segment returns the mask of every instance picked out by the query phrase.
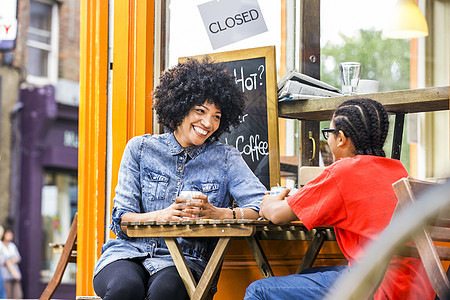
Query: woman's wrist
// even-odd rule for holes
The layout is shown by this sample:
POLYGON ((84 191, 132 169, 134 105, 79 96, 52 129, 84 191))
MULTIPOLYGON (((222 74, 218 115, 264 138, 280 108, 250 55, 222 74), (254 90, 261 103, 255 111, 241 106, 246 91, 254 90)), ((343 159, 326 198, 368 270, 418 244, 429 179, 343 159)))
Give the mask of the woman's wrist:
POLYGON ((230 208, 232 212, 232 219, 236 219, 236 213, 235 208, 231 207, 230 208))

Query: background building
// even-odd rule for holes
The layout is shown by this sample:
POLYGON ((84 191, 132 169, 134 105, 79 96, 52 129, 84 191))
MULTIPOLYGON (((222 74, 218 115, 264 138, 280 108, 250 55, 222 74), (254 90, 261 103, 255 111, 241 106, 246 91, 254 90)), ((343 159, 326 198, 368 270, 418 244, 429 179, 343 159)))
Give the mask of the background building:
MULTIPOLYGON (((38 298, 53 273, 59 258, 59 254, 54 254, 48 246, 48 242, 65 242, 77 205, 78 115, 79 91, 79 36, 80 4, 78 0, 17 0, 17 33, 13 49, 1 49, 0 56, 1 143, 0 171, 2 192, 0 196, 0 223, 12 226, 15 232, 16 243, 22 256, 23 289, 25 298, 38 298)), ((75 290, 76 266, 70 264, 55 298, 74 298, 75 290)))

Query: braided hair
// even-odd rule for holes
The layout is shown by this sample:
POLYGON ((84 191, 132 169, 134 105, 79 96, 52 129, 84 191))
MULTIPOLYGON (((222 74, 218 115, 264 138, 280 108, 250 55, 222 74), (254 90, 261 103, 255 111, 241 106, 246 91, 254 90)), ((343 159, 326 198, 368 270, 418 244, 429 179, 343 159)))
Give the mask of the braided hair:
POLYGON ((385 157, 385 151, 382 149, 388 133, 389 125, 389 120, 387 112, 380 102, 370 99, 362 98, 360 99, 354 99, 343 102, 335 111, 333 117, 335 128, 344 132, 345 136, 350 137, 358 154, 363 155, 372 155, 385 157))

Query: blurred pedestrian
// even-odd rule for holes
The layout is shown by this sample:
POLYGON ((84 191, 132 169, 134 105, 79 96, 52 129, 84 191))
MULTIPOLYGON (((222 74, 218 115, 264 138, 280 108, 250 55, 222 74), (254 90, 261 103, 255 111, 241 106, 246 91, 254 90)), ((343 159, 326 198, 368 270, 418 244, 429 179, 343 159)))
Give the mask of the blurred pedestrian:
MULTIPOLYGON (((4 282, 1 270, 0 272, 0 298, 2 299, 6 298, 6 294, 4 282)), ((0 252, 0 266, 3 266, 4 262, 5 264, 5 260, 3 256, 3 254, 2 256, 0 252)), ((0 228, 0 239, 4 238, 3 237, 4 231, 4 229, 1 225, 0 228)))
POLYGON ((21 261, 21 257, 18 250, 16 246, 13 242, 14 235, 11 229, 6 228, 2 238, 2 243, 0 243, 0 256, 4 259, 5 263, 1 265, 1 270, 4 281, 7 298, 12 299, 19 299, 23 298, 22 288, 21 283, 22 276, 18 265, 21 261))

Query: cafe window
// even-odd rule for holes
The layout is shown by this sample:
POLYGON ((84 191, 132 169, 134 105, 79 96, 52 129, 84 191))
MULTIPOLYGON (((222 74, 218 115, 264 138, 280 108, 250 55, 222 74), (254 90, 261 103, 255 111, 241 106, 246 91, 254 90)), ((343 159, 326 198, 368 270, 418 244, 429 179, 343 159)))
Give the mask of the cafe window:
MULTIPOLYGON (((321 0, 321 80, 341 89, 339 70, 339 63, 346 62, 359 62, 361 66, 360 88, 366 82, 375 81, 378 88, 369 92, 406 90, 411 88, 410 80, 411 44, 410 39, 389 39, 382 36, 382 30, 386 20, 386 13, 392 5, 391 0, 382 0, 371 3, 365 3, 355 0, 336 1, 328 0, 321 0), (348 18, 343 16, 353 16, 348 18)), ((324 165, 330 164, 331 155, 327 143, 321 136, 320 147, 324 165)), ((405 138, 402 146, 401 161, 409 171, 410 164, 409 145, 405 138)), ((387 157, 391 156, 393 126, 395 120, 392 115, 390 119, 391 126, 385 147, 384 147, 387 157)), ((321 128, 329 127, 329 122, 321 122, 321 128)), ((362 94, 365 91, 357 91, 362 94)), ((409 129, 405 126, 405 131, 409 129)))
MULTIPOLYGON (((382 0, 371 3, 357 0, 320 0, 320 18, 313 20, 320 23, 320 80, 341 89, 338 67, 340 62, 349 61, 361 62, 362 68, 361 79, 379 81, 378 92, 417 89, 439 86, 448 86, 449 82, 448 64, 449 58, 448 42, 442 47, 442 41, 448 41, 450 36, 449 27, 440 25, 449 23, 449 1, 416 1, 427 20, 430 31, 429 37, 416 39, 388 39, 382 35, 382 30, 388 20, 388 12, 392 10, 393 0, 382 0)), ((268 28, 268 32, 213 50, 197 6, 212 1, 204 0, 193 1, 171 0, 167 9, 166 31, 165 60, 163 69, 175 65, 179 57, 271 45, 276 45, 278 79, 284 75, 285 70, 294 69, 301 72, 301 55, 308 43, 302 42, 303 26, 300 19, 305 12, 301 11, 305 7, 309 10, 311 5, 304 6, 300 0, 290 1, 257 1, 263 13, 268 28)), ((443 125, 449 123, 448 113, 444 112, 406 114, 402 143, 401 160, 411 175, 420 178, 442 177, 450 163, 448 156, 449 146, 449 126, 443 125)), ((297 120, 280 120, 280 148, 281 162, 297 165, 299 150, 299 125, 297 120)), ((332 162, 327 143, 321 139, 320 165, 327 165, 332 162)), ((280 184, 292 187, 296 186, 297 175, 291 167, 288 172, 281 171, 285 181, 280 184)), ((393 134, 394 117, 391 115, 391 127, 385 148, 386 156, 391 158, 393 134)), ((329 123, 323 121, 320 128, 327 127, 329 123)))
MULTIPOLYGON (((68 173, 49 170, 45 172, 45 182, 42 191, 41 214, 42 212, 42 227, 43 236, 41 245, 42 249, 41 282, 49 282, 54 273, 61 254, 54 253, 51 247, 49 247, 49 243, 64 243, 68 236, 73 219, 77 210, 77 175, 74 173, 68 173)), ((64 274, 62 281, 64 283, 75 283, 76 277, 76 265, 69 264, 64 274)))
POLYGON ((27 80, 32 83, 39 84, 43 84, 56 83, 57 79, 58 36, 58 5, 52 1, 44 1, 32 0, 30 3, 30 9, 28 33, 26 66, 28 74, 27 80))
MULTIPOLYGON (((449 82, 448 62, 449 58, 448 44, 444 52, 441 41, 450 39, 450 29, 440 30, 436 24, 443 24, 449 21, 449 2, 416 0, 420 9, 426 18, 430 32, 427 37, 416 39, 392 39, 382 36, 382 30, 389 21, 388 14, 393 8, 394 1, 384 0, 373 2, 353 0, 336 1, 330 0, 321 0, 321 80, 340 88, 338 64, 345 61, 356 61, 361 63, 362 68, 360 86, 367 80, 375 80, 379 82, 379 92, 443 86, 448 86, 449 82)), ((449 125, 448 112, 406 114, 402 142, 401 161, 412 176, 420 178, 435 179, 448 175, 449 126, 433 126, 438 123, 449 125)), ((391 126, 384 149, 387 157, 391 158, 394 121, 394 116, 390 116, 391 126)), ((322 122, 321 127, 328 127, 328 123, 322 122)), ((326 142, 322 139, 321 144, 326 148, 326 142)))

